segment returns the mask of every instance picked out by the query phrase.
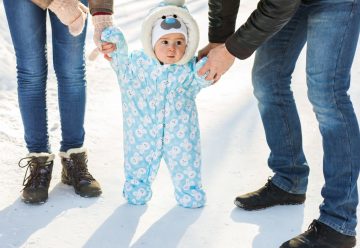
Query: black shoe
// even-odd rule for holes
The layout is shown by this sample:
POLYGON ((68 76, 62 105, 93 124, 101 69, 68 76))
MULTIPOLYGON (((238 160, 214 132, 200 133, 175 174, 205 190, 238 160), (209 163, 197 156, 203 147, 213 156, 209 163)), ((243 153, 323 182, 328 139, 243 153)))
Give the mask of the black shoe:
POLYGON ((87 166, 87 154, 85 149, 81 148, 71 149, 65 153, 60 153, 61 158, 61 162, 63 166, 62 171, 62 177, 61 181, 65 184, 71 185, 75 188, 75 193, 83 197, 97 197, 102 193, 101 188, 99 184, 93 177, 89 172, 87 166))
POLYGON ((23 187, 22 199, 25 203, 40 204, 45 202, 48 198, 48 191, 51 179, 51 175, 53 166, 54 154, 42 153, 30 153, 28 157, 24 158, 19 161, 19 167, 23 168, 27 167, 24 178, 23 182, 24 188, 23 187), (21 162, 26 159, 27 161, 26 165, 21 165, 21 162), (30 173, 28 176, 27 174, 30 169, 30 173))
POLYGON ((282 244, 280 248, 350 248, 355 247, 356 243, 356 237, 344 235, 338 232, 326 225, 316 220, 314 220, 310 225, 307 231, 282 244))
POLYGON ((263 187, 256 191, 249 193, 236 197, 234 202, 236 206, 245 210, 256 210, 263 209, 277 205, 295 205, 304 203, 306 197, 305 194, 292 194, 285 191, 276 186, 272 183, 270 178, 267 183, 263 187))

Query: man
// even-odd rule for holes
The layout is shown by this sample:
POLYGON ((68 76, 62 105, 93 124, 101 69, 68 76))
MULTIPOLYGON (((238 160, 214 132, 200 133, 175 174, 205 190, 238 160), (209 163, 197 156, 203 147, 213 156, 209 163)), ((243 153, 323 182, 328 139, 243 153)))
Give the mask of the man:
POLYGON ((271 151, 268 164, 275 174, 260 190, 236 197, 235 202, 237 206, 246 210, 262 209, 276 205, 302 204, 305 200, 309 169, 302 147, 301 127, 290 85, 292 73, 297 59, 305 43, 307 42, 307 61, 306 70, 307 76, 308 96, 317 118, 323 141, 323 167, 325 184, 321 191, 324 200, 320 207, 320 217, 313 221, 307 231, 284 243, 281 247, 352 247, 356 246, 355 231, 357 222, 356 211, 358 201, 357 182, 360 164, 360 137, 358 124, 351 101, 347 93, 350 85, 350 72, 359 35, 360 9, 360 0, 261 0, 255 10, 244 25, 234 32, 239 0, 209 0, 209 44, 199 52, 199 58, 208 54, 208 62, 199 71, 200 76, 208 72, 207 80, 218 80, 231 66, 235 58, 246 59, 257 49, 252 75, 254 90, 265 131, 268 145, 271 151))

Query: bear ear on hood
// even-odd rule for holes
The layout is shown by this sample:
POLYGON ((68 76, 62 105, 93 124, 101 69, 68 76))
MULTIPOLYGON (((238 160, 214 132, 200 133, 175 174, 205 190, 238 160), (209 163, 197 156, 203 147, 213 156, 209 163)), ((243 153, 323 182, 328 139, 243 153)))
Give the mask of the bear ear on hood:
POLYGON ((160 4, 153 8, 143 21, 141 31, 141 40, 143 47, 145 53, 152 58, 157 59, 154 52, 152 44, 152 33, 154 24, 161 18, 164 16, 175 15, 185 24, 187 29, 188 35, 187 45, 184 56, 175 64, 181 65, 185 64, 191 60, 194 56, 199 43, 199 28, 195 20, 191 15, 188 10, 184 5, 185 1, 183 0, 163 0, 160 4))
POLYGON ((181 7, 182 6, 184 6, 185 2, 185 0, 164 0, 165 3, 169 5, 173 5, 181 7))

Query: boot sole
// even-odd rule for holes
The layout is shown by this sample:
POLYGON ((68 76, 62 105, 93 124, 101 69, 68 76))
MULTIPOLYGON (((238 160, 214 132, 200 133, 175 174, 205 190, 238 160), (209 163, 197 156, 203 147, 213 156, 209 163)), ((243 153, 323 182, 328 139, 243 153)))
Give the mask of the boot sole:
MULTIPOLYGON (((97 197, 101 195, 102 193, 102 191, 101 190, 93 192, 89 194, 82 193, 75 189, 75 187, 73 187, 76 194, 82 196, 80 197, 88 198, 97 197)), ((62 179, 62 183, 70 186, 73 186, 72 182, 70 180, 62 179)))
POLYGON ((269 206, 259 207, 249 207, 245 206, 239 202, 235 200, 234 203, 236 206, 247 211, 253 211, 262 210, 273 207, 277 206, 281 206, 290 205, 288 206, 295 205, 300 205, 305 203, 303 202, 286 203, 281 203, 269 206))
POLYGON ((21 198, 22 201, 27 204, 36 205, 41 205, 45 203, 47 203, 45 202, 49 199, 45 198, 47 199, 43 199, 39 201, 32 200, 30 199, 21 198))

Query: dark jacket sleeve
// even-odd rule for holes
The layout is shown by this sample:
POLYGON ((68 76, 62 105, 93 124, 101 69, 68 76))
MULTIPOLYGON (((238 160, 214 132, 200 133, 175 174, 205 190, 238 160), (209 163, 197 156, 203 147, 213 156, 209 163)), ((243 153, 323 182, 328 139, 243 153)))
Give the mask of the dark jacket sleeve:
POLYGON ((230 53, 240 59, 246 59, 265 41, 281 29, 292 17, 300 4, 301 0, 260 0, 255 11, 254 10, 246 22, 235 32, 236 16, 237 16, 240 0, 209 0, 209 41, 215 43, 225 43, 226 47, 230 53))
POLYGON ((103 12, 113 14, 113 0, 89 0, 90 14, 92 15, 97 12, 103 12))

